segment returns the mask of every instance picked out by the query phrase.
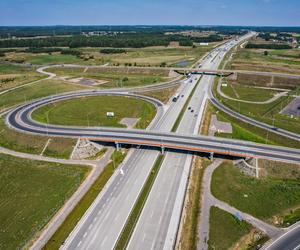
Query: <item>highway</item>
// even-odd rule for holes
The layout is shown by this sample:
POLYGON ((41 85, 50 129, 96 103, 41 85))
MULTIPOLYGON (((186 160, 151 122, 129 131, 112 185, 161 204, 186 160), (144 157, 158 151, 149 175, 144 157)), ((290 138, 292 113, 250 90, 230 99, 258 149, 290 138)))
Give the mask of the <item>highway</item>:
MULTIPOLYGON (((160 152, 143 149, 140 150, 132 150, 127 158, 124 162, 121 167, 123 171, 124 175, 118 170, 110 180, 106 188, 98 197, 69 237, 63 248, 66 249, 74 249, 78 247, 81 249, 112 249, 114 246, 124 226, 133 206, 144 183, 147 178, 156 159, 160 152)), ((179 113, 195 83, 183 86, 180 93, 185 96, 172 104, 163 117, 156 121, 151 128, 159 129, 162 131, 169 131, 174 123, 179 113)))
MULTIPOLYGON (((171 152, 167 152, 158 175, 143 209, 128 246, 128 249, 170 249, 174 248, 181 216, 190 169, 192 161, 192 154, 187 154, 171 152)), ((184 114, 176 133, 197 134, 204 110, 206 101, 208 96, 207 92, 214 79, 214 76, 203 76, 200 81, 189 103, 191 110, 187 110, 184 114)), ((204 62, 202 62, 202 67, 216 69, 226 53, 230 48, 227 42, 226 44, 211 52, 204 62), (224 50, 227 46, 226 52, 224 50)), ((232 42, 230 46, 235 46, 239 41, 232 42)))
MULTIPOLYGON (((158 211, 162 206, 165 219, 149 236, 161 248, 167 244, 174 244, 177 230, 169 226, 171 222, 177 226, 181 209, 175 216, 173 208, 177 204, 182 205, 184 192, 179 199, 177 195, 179 188, 174 184, 183 183, 183 188, 187 177, 191 158, 191 154, 186 154, 182 151, 214 152, 221 154, 247 157, 251 156, 295 162, 300 162, 300 154, 299 150, 226 139, 194 135, 189 135, 196 132, 199 126, 203 107, 203 102, 208 96, 211 76, 204 76, 197 88, 190 103, 196 111, 193 115, 190 111, 186 111, 176 134, 169 132, 180 112, 188 96, 196 84, 197 79, 193 75, 192 82, 181 85, 180 95, 184 95, 177 102, 170 105, 169 109, 165 113, 161 103, 151 98, 147 99, 157 106, 159 114, 147 131, 136 130, 107 128, 90 128, 68 127, 40 124, 32 120, 30 116, 33 110, 49 103, 82 96, 108 94, 133 96, 139 98, 144 98, 137 95, 106 91, 91 91, 75 92, 44 98, 19 107, 9 113, 6 120, 9 126, 24 132, 48 135, 81 138, 87 138, 93 140, 105 141, 136 145, 145 145, 147 149, 131 150, 122 167, 124 175, 117 171, 74 230, 64 245, 65 250, 78 248, 83 249, 110 249, 114 246, 143 185, 159 153, 154 150, 148 150, 147 146, 156 147, 162 147, 180 150, 180 153, 166 153, 166 157, 153 189, 162 187, 168 204, 164 206, 154 195, 153 202, 146 202, 145 212, 150 203, 154 205, 149 211, 158 211), (168 177, 170 166, 179 166, 168 177), (171 182, 164 182, 160 180, 166 175, 171 182), (166 238, 172 240, 166 242, 166 238)), ((139 232, 139 225, 144 222, 143 212, 129 246, 133 246, 135 237, 149 229, 143 228, 139 232)), ((153 215, 157 218, 161 217, 161 213, 153 215)), ((146 245, 145 249, 152 248, 152 245, 146 245)), ((151 233, 151 224, 143 223, 149 226, 151 233)), ((148 200, 151 201, 151 193, 148 200)), ((215 63, 213 58, 211 63, 215 63)))
POLYGON ((300 227, 299 222, 296 226, 292 227, 289 231, 282 235, 271 243, 272 244, 266 245, 266 246, 261 249, 263 250, 296 250, 300 249, 300 236, 299 238, 300 232, 300 227))

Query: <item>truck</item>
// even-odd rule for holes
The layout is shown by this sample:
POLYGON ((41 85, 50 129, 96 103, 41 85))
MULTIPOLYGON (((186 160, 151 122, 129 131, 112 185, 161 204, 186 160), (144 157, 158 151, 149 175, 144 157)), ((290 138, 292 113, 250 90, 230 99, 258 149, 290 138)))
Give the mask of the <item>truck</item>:
POLYGON ((180 93, 176 93, 173 98, 172 101, 175 102, 177 101, 180 95, 178 94, 180 93))

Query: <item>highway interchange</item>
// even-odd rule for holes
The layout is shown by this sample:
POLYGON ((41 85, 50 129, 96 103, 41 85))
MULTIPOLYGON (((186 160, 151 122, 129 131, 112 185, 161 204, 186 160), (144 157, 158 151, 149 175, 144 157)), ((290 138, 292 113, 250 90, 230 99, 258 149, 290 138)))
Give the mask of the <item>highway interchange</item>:
MULTIPOLYGON (((161 103, 155 99, 127 93, 131 90, 102 91, 104 90, 72 92, 40 99, 20 106, 11 111, 6 118, 7 124, 11 127, 27 133, 41 134, 51 136, 82 138, 98 141, 144 146, 142 149, 131 149, 123 164, 119 167, 123 171, 116 171, 105 188, 97 198, 65 242, 62 249, 113 249, 116 244, 133 207, 144 184, 159 154, 158 150, 153 150, 149 147, 178 150, 176 152, 166 151, 161 168, 140 216, 128 245, 128 249, 170 249, 174 247, 176 240, 192 158, 192 153, 186 152, 203 152, 244 157, 266 158, 291 162, 300 163, 300 150, 260 144, 242 141, 217 138, 197 135, 203 114, 205 105, 208 98, 220 109, 254 125, 259 126, 284 136, 300 141, 300 136, 256 121, 230 110, 214 98, 211 88, 215 76, 205 75, 201 77, 193 75, 180 86, 180 98, 165 109, 161 103), (41 124, 31 119, 31 113, 36 109, 48 103, 86 96, 93 96, 95 95, 122 95, 145 99, 153 103, 157 108, 158 112, 156 118, 145 131, 131 129, 66 127, 47 124, 41 124), (188 105, 196 112, 185 111, 176 133, 170 132, 177 118, 193 89, 195 90, 188 105)), ((253 34, 248 34, 237 41, 231 41, 214 50, 203 60, 202 67, 211 70, 217 69, 226 52, 253 34)), ((270 247, 269 249, 278 249, 278 243, 274 243, 277 248, 270 247)))

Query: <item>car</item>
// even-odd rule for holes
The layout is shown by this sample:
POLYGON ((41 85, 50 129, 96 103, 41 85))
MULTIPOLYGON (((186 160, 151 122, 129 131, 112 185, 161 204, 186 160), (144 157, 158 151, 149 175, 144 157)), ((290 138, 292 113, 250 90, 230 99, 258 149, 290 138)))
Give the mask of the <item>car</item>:
POLYGON ((192 114, 194 111, 195 110, 191 110, 192 114))
POLYGON ((188 110, 191 110, 191 107, 188 107, 188 110))

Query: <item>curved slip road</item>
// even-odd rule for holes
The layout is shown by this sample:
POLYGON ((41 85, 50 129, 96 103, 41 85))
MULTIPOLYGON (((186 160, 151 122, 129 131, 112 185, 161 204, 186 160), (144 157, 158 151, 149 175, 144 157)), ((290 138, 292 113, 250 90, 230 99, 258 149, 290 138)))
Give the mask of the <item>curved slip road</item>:
POLYGON ((209 96, 211 101, 214 106, 226 113, 240 120, 255 126, 269 131, 288 138, 295 140, 300 141, 300 135, 283 129, 279 128, 273 126, 256 120, 241 114, 240 113, 233 110, 232 110, 220 102, 214 95, 212 90, 213 86, 212 84, 209 92, 209 96))
POLYGON ((259 157, 300 163, 300 150, 254 143, 236 140, 227 139, 204 136, 198 136, 150 131, 146 131, 134 129, 102 128, 92 127, 94 128, 72 127, 68 127, 42 124, 32 120, 30 116, 31 112, 39 107, 49 103, 84 96, 109 95, 107 94, 129 96, 146 99, 153 102, 159 109, 158 116, 162 116, 162 104, 158 101, 152 98, 129 94, 122 93, 95 91, 85 91, 81 92, 75 92, 44 98, 19 107, 10 112, 7 117, 6 121, 10 127, 20 130, 25 132, 53 136, 58 136, 80 138, 86 138, 92 140, 107 142, 117 142, 126 144, 152 146, 153 147, 162 147, 181 150, 207 152, 212 152, 225 155, 229 155, 243 157, 259 157))

